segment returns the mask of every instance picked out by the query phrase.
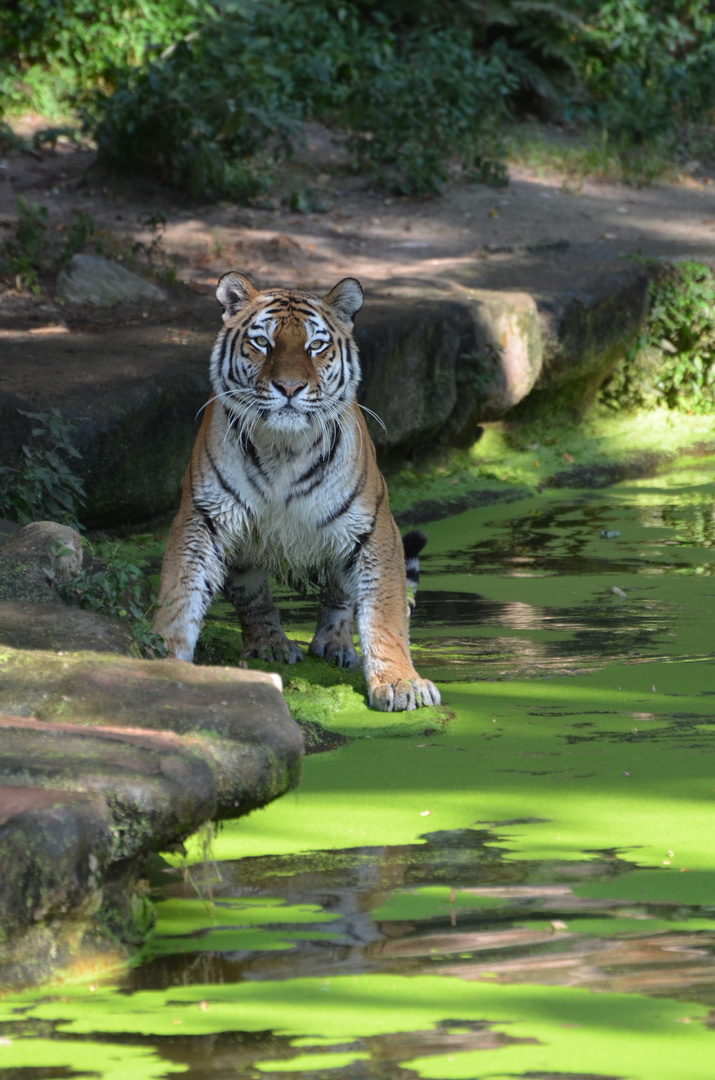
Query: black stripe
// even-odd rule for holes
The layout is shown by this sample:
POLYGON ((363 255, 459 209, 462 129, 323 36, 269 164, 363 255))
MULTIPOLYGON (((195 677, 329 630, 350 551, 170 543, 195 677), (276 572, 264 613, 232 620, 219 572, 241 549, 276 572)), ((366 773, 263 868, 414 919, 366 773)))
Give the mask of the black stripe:
POLYGON ((217 529, 206 508, 196 497, 193 480, 193 469, 191 461, 189 467, 189 483, 192 500, 194 507, 198 512, 209 535, 214 552, 218 560, 222 561, 223 555, 217 541, 217 529))
POLYGON ((342 427, 338 424, 336 424, 334 438, 329 451, 327 459, 327 465, 332 464, 342 440, 342 427))
POLYGON ((384 500, 387 490, 384 480, 381 475, 382 482, 382 486, 380 494, 376 502, 371 522, 367 530, 359 534, 352 549, 345 566, 346 571, 352 569, 359 555, 362 548, 374 531, 379 510, 384 500))
MULTIPOLYGON (((296 485, 303 483, 313 477, 317 471, 322 469, 326 462, 326 460, 322 455, 318 455, 311 465, 296 481, 296 485)), ((295 493, 290 496, 289 497, 288 501, 295 496, 295 493)))
POLYGON ((247 469, 246 474, 247 478, 254 488, 259 491, 262 496, 265 495, 265 488, 271 488, 271 479, 264 469, 256 447, 252 440, 246 438, 244 445, 247 459, 256 471, 259 477, 264 481, 265 487, 261 488, 247 469))
POLYGON ((325 527, 341 516, 348 510, 355 499, 363 490, 367 479, 367 463, 365 462, 361 473, 357 483, 352 491, 343 501, 340 506, 319 524, 319 528, 325 527))
POLYGON ((229 337, 228 329, 224 329, 223 334, 219 359, 219 370, 222 372, 223 365, 225 358, 229 337))
POLYGON ((419 530, 412 530, 402 538, 404 554, 406 561, 417 557, 427 543, 427 536, 419 530))
POLYGON ((311 494, 324 480, 327 471, 332 462, 341 439, 341 429, 336 427, 333 443, 327 456, 320 455, 315 459, 309 469, 298 478, 295 485, 303 483, 314 478, 305 490, 292 492, 285 501, 286 508, 295 498, 304 498, 311 494))
POLYGON ((250 507, 246 504, 235 489, 229 483, 219 468, 210 451, 207 445, 206 450, 207 458, 223 490, 232 497, 235 501, 249 516, 253 516, 253 512, 250 507))
POLYGON ((237 328, 231 338, 230 345, 231 354, 229 364, 229 372, 234 381, 238 381, 237 377, 236 362, 236 357, 235 353, 236 349, 236 343, 241 333, 241 329, 237 328))

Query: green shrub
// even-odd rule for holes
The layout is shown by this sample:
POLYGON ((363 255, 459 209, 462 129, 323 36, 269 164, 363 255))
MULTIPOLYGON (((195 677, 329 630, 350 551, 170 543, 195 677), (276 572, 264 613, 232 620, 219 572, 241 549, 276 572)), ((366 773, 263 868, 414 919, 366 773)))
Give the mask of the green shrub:
POLYGON ((500 176, 497 132, 506 96, 516 83, 497 58, 477 56, 468 32, 419 26, 399 33, 381 11, 364 20, 354 6, 316 5, 305 0, 275 0, 234 10, 203 26, 155 62, 127 76, 112 95, 99 95, 88 115, 104 159, 116 168, 152 170, 167 183, 190 187, 195 194, 223 192, 238 196, 256 193, 268 155, 289 155, 306 119, 319 118, 347 129, 354 165, 376 169, 381 176, 389 169, 402 191, 436 191, 445 178, 451 157, 459 158, 466 169, 490 178, 500 176))
POLYGON ((391 182, 404 194, 425 194, 438 190, 447 177, 450 164, 456 159, 470 178, 496 184, 506 182, 506 173, 500 158, 500 125, 505 113, 505 100, 516 83, 496 57, 478 57, 469 34, 428 28, 411 31, 400 39, 392 38, 384 52, 367 56, 338 116, 351 133, 347 142, 356 166, 375 171, 382 182, 391 182))
POLYGON ((715 413, 715 276, 707 266, 694 262, 682 262, 672 265, 652 264, 650 313, 644 332, 615 370, 601 391, 601 399, 612 408, 629 409, 663 407, 698 413, 715 413))
POLYGON ((35 289, 41 269, 45 246, 48 212, 45 206, 28 202, 20 195, 16 203, 18 214, 18 221, 13 234, 2 244, 2 251, 8 262, 8 269, 18 288, 35 289))
POLYGON ((0 22, 0 107, 10 111, 33 109, 48 117, 61 114, 83 93, 99 85, 110 89, 127 69, 144 63, 148 58, 191 31, 198 16, 208 17, 213 9, 207 0, 97 0, 9 0, 3 6, 3 16, 0 22))
POLYGON ((162 638, 154 632, 148 615, 151 605, 148 584, 142 569, 115 552, 97 568, 85 568, 71 581, 60 584, 59 591, 65 601, 99 613, 126 621, 130 624, 137 644, 142 654, 148 657, 165 656, 166 650, 162 638))
POLYGON ((504 111, 568 118, 597 129, 621 165, 621 174, 638 182, 651 180, 671 154, 685 150, 694 124, 704 124, 715 105, 715 9, 701 0, 499 0, 210 0, 10 0, 0 31, 0 106, 13 111, 29 107, 48 115, 83 107, 87 132, 98 140, 103 157, 115 168, 144 173, 148 168, 167 183, 201 194, 251 198, 267 188, 275 177, 271 159, 289 154, 308 119, 320 119, 345 131, 355 167, 366 168, 407 193, 437 191, 453 161, 460 162, 467 174, 498 182, 503 177, 499 128, 504 111))
POLYGON ((78 528, 78 510, 85 497, 82 481, 72 470, 68 459, 79 459, 81 455, 71 441, 73 425, 55 408, 45 413, 18 412, 33 422, 29 440, 22 446, 23 462, 19 467, 0 466, 0 515, 23 525, 37 520, 52 520, 78 528))
POLYGON ((583 62, 583 77, 592 99, 590 114, 601 127, 635 145, 676 137, 685 123, 704 120, 715 105, 715 9, 698 0, 592 0, 587 6, 589 19, 589 48, 583 62))

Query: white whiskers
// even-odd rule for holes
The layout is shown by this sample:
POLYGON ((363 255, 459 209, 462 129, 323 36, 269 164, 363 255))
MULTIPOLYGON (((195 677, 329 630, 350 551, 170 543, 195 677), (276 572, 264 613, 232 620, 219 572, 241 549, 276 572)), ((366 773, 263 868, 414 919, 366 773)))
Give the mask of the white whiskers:
POLYGON ((357 402, 359 408, 364 412, 373 417, 379 424, 387 434, 387 429, 385 424, 379 415, 369 408, 357 402))

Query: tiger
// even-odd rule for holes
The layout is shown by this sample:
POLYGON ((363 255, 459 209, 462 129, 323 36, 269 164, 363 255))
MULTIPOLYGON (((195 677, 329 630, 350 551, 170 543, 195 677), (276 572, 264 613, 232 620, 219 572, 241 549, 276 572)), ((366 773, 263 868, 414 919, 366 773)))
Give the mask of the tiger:
POLYGON ((304 659, 300 647, 285 635, 269 584, 269 577, 315 582, 320 588, 316 629, 308 652, 344 668, 361 664, 352 636, 356 617, 370 707, 383 711, 405 711, 441 703, 434 683, 418 675, 411 661, 408 628, 408 571, 411 592, 416 584, 422 535, 414 532, 403 541, 390 510, 386 483, 377 465, 375 448, 355 395, 362 373, 352 322, 363 304, 363 288, 355 278, 343 278, 324 297, 282 288, 257 289, 247 277, 232 271, 220 277, 215 295, 223 310, 223 323, 210 358, 211 393, 184 479, 180 508, 172 526, 162 566, 154 627, 172 656, 191 662, 207 607, 220 588, 237 610, 243 635, 244 657, 291 663, 304 659))

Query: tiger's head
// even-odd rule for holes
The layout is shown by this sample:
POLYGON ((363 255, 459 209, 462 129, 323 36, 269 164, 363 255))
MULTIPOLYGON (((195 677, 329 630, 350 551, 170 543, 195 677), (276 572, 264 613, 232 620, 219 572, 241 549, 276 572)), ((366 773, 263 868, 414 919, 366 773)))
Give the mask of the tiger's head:
POLYGON ((279 288, 259 291, 245 276, 231 271, 219 280, 216 296, 223 309, 224 329, 220 332, 212 355, 211 374, 215 395, 243 429, 252 434, 261 427, 277 435, 326 430, 326 420, 335 419, 338 423, 345 404, 353 401, 360 378, 358 353, 352 336, 353 318, 363 304, 363 291, 357 279, 343 278, 324 298, 279 288))

